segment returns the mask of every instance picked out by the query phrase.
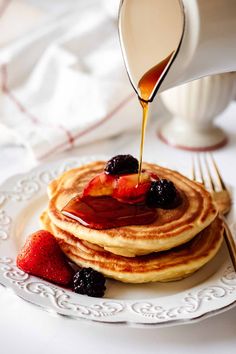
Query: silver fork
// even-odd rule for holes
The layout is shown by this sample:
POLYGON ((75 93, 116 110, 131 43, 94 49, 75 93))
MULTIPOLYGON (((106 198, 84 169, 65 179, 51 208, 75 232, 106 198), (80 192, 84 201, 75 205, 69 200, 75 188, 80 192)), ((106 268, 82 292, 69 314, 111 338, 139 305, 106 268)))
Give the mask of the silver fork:
POLYGON ((202 183, 207 190, 211 193, 214 200, 217 206, 220 215, 224 223, 224 237, 230 256, 235 271, 236 273, 236 244, 234 240, 233 236, 227 223, 225 216, 230 210, 231 206, 231 199, 230 194, 224 182, 214 158, 213 158, 212 154, 204 154, 202 160, 199 155, 199 154, 194 158, 193 156, 192 163, 192 178, 194 181, 202 183), (203 159, 204 165, 202 162, 203 159))

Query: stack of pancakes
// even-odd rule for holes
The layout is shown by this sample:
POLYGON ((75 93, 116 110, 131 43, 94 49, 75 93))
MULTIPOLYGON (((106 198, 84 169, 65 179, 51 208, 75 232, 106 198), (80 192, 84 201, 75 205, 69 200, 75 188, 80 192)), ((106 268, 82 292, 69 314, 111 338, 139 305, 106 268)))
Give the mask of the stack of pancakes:
POLYGON ((184 278, 201 267, 214 257, 221 245, 223 238, 223 223, 219 217, 211 196, 202 185, 192 181, 177 172, 152 164, 144 164, 143 168, 153 171, 161 178, 169 179, 174 183, 181 196, 181 204, 175 208, 167 210, 157 209, 157 220, 150 225, 128 226, 102 230, 91 229, 62 214, 61 210, 74 197, 82 193, 84 187, 92 178, 103 171, 105 162, 97 161, 68 171, 52 182, 48 187, 49 201, 47 210, 42 214, 41 219, 44 228, 54 234, 63 252, 76 264, 83 267, 91 267, 107 276, 124 282, 135 283, 141 283, 153 281, 169 281, 184 278))

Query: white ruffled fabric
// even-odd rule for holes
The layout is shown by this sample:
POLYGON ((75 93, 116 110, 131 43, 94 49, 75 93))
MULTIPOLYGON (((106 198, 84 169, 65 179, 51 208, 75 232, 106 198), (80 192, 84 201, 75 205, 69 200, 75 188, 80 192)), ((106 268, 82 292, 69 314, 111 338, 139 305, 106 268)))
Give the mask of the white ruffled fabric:
MULTIPOLYGON (((101 1, 88 1, 86 7, 84 1, 75 1, 70 7, 65 9, 55 16, 44 13, 45 8, 40 8, 41 22, 30 31, 21 36, 16 40, 2 46, 0 53, 0 68, 2 92, 0 99, 0 138, 1 144, 22 144, 28 148, 37 159, 43 159, 55 153, 83 144, 87 144, 93 141, 117 135, 127 130, 139 128, 141 112, 137 99, 129 82, 125 71, 118 38, 117 24, 105 11, 101 1)), ((37 1, 25 2, 26 9, 30 5, 31 11, 21 10, 22 14, 30 13, 30 20, 32 24, 32 9, 37 1)), ((2 21, 7 14, 7 7, 0 21, 0 31, 2 21)), ((39 19, 39 13, 35 10, 35 17, 39 19)), ((24 23, 28 22, 25 16, 24 23)))

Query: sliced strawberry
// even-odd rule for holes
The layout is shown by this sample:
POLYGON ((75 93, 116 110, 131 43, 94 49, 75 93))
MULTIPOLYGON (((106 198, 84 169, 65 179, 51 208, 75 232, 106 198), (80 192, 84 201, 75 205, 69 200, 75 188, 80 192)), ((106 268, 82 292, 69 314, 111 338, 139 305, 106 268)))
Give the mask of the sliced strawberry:
POLYGON ((112 195, 114 189, 116 184, 116 178, 115 176, 109 175, 104 172, 94 177, 85 187, 83 192, 83 196, 107 196, 112 195))
POLYGON ((130 203, 136 203, 143 202, 145 199, 146 194, 150 187, 151 183, 151 178, 149 173, 143 172, 142 171, 140 182, 138 184, 138 174, 133 174, 121 176, 118 179, 116 188, 115 188, 112 196, 117 199, 123 202, 130 203))
POLYGON ((18 267, 27 273, 37 276, 61 285, 67 285, 71 283, 73 276, 74 272, 67 262, 66 258, 64 254, 60 248, 56 240, 52 234, 48 232, 43 230, 39 230, 28 237, 28 238, 25 244, 18 254, 16 263, 18 267))

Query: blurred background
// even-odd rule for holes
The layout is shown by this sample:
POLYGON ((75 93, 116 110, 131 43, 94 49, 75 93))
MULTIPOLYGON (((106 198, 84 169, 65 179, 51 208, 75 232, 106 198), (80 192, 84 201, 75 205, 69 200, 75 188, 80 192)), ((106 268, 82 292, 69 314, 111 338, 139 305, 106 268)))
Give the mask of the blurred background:
POLYGON ((0 81, 1 85, 0 124, 0 141, 2 145, 10 143, 26 146, 36 159, 42 159, 75 146, 117 135, 125 131, 140 129, 141 113, 140 107, 127 77, 119 44, 117 21, 117 16, 119 0, 39 0, 0 0, 0 81))
MULTIPOLYGON (((90 146, 91 142, 104 141, 129 131, 127 140, 136 139, 131 148, 137 156, 141 123, 141 109, 136 96, 126 73, 119 42, 117 19, 119 0, 0 0, 0 146, 24 146, 35 160, 41 160, 77 146, 90 146)), ((212 125, 213 119, 227 107, 236 95, 235 77, 228 73, 218 78, 195 81, 193 85, 190 84, 164 92, 163 98, 167 111, 159 98, 156 98, 151 106, 151 112, 148 125, 153 137, 152 142, 156 140, 156 126, 161 127, 160 120, 164 118, 163 140, 173 139, 180 145, 186 144, 203 147, 216 135, 216 139, 222 140, 222 146, 227 141, 225 133, 212 125), (223 84, 229 82, 226 76, 230 78, 230 87, 226 90, 223 84), (209 95, 202 97, 206 84, 209 95), (209 117, 209 104, 214 106, 209 117), (215 85, 218 91, 213 95, 215 85), (223 95, 219 88, 228 94, 223 95), (218 98, 212 103, 213 96, 218 98), (194 142, 193 133, 197 133, 194 142), (204 100, 206 106, 201 106, 204 100), (194 100, 195 104, 188 105, 194 100), (222 96, 227 98, 222 101, 222 96)), ((225 119, 232 115, 229 110, 225 110, 225 119)), ((153 146, 148 147, 148 140, 145 150, 153 152, 153 146)), ((232 130, 228 129, 228 140, 231 140, 232 130)), ((223 119, 219 125, 226 127, 223 119)), ((94 153, 95 147, 88 152, 94 153)), ((211 145, 217 144, 213 141, 211 145)))

